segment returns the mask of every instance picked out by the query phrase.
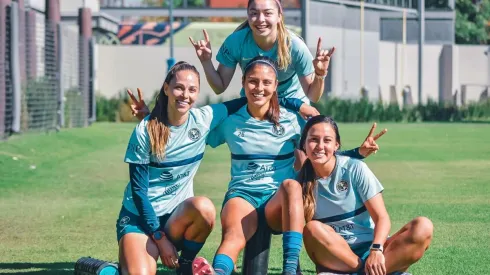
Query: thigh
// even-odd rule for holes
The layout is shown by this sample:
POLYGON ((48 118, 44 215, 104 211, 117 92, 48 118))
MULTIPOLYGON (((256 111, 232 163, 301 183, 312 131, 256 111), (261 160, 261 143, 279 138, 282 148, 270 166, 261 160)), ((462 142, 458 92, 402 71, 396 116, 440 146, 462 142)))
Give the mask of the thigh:
POLYGON ((309 221, 305 227, 303 234, 305 249, 310 258, 317 266, 319 270, 327 271, 328 269, 341 272, 354 272, 358 270, 362 267, 362 261, 351 249, 347 242, 329 226, 317 221, 309 221))
POLYGON ((209 212, 213 217, 213 221, 215 218, 215 208, 211 201, 207 198, 203 197, 192 197, 185 200, 179 204, 171 214, 168 219, 165 223, 164 230, 170 236, 172 240, 176 241, 176 242, 183 239, 187 228, 193 223, 196 222, 203 221, 201 215, 206 212, 209 212), (203 209, 208 209, 204 212, 203 209))
POLYGON ((278 190, 267 203, 265 207, 264 213, 267 224, 273 231, 278 232, 282 232, 282 196, 284 196, 285 191, 280 187, 278 190))
POLYGON ((237 237, 243 237, 245 241, 249 240, 257 230, 258 218, 257 211, 249 202, 244 199, 240 197, 234 197, 227 201, 224 206, 221 213, 221 222, 222 226, 223 236, 230 233, 237 237))
POLYGON ((139 233, 128 233, 123 235, 119 242, 119 260, 123 274, 155 274, 157 267, 157 261, 160 254, 156 245, 147 235, 139 233))

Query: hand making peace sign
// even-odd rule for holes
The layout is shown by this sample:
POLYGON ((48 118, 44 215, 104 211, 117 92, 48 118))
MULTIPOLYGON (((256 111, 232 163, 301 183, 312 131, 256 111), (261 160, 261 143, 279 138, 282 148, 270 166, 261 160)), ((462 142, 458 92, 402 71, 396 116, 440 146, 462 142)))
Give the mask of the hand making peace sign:
POLYGON ((138 88, 137 88, 139 100, 135 98, 135 97, 130 89, 127 89, 127 92, 132 101, 132 103, 130 106, 133 116, 135 116, 140 120, 141 120, 150 113, 150 111, 143 98, 143 96, 142 91, 138 88))
POLYGON ((190 41, 194 47, 196 51, 197 55, 201 62, 211 60, 212 54, 211 45, 207 31, 204 28, 203 31, 205 40, 198 40, 196 43, 190 36, 189 39, 190 41))
POLYGON ((329 65, 330 60, 335 50, 335 47, 332 47, 331 50, 322 50, 321 47, 322 42, 320 37, 318 41, 315 59, 313 60, 313 64, 315 71, 316 74, 320 76, 325 76, 327 73, 329 65))
POLYGON ((378 124, 374 123, 368 135, 363 143, 359 148, 359 152, 362 156, 367 157, 373 153, 374 151, 375 155, 378 150, 379 150, 379 146, 376 144, 376 140, 378 139, 388 131, 387 129, 384 129, 374 137, 372 136, 374 131, 377 125, 378 124))

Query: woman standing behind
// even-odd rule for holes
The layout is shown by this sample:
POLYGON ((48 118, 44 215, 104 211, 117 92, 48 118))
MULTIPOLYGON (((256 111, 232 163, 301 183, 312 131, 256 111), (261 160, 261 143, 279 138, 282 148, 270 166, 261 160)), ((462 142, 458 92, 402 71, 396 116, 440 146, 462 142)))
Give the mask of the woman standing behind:
MULTIPOLYGON (((334 48, 330 51, 321 49, 321 38, 319 38, 314 60, 307 46, 301 38, 292 32, 286 29, 284 22, 284 16, 281 4, 278 0, 249 0, 247 9, 248 21, 243 23, 235 32, 228 36, 219 50, 216 58, 219 64, 217 69, 213 66, 211 44, 207 31, 203 30, 205 39, 195 42, 191 37, 189 38, 195 49, 204 69, 208 82, 216 94, 221 94, 228 88, 238 63, 243 72, 247 64, 255 57, 262 56, 272 58, 278 65, 278 98, 291 97, 298 98, 307 103, 311 101, 316 102, 321 98, 324 88, 324 80, 334 48)), ((244 89, 241 89, 241 96, 245 96, 244 89)))

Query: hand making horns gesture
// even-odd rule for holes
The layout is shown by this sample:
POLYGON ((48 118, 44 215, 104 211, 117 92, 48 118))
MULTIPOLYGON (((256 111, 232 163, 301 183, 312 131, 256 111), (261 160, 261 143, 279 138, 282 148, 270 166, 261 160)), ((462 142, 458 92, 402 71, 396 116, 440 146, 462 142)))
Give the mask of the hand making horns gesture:
POLYGON ((211 45, 207 31, 203 28, 204 40, 198 40, 196 43, 190 36, 189 39, 190 41, 194 47, 196 51, 197 55, 201 62, 211 60, 212 54, 211 45))
POLYGON ((335 47, 333 47, 329 50, 322 50, 321 46, 322 42, 320 37, 318 40, 316 54, 315 58, 313 61, 313 65, 315 70, 315 74, 319 76, 324 76, 327 74, 330 60, 335 50, 335 47))

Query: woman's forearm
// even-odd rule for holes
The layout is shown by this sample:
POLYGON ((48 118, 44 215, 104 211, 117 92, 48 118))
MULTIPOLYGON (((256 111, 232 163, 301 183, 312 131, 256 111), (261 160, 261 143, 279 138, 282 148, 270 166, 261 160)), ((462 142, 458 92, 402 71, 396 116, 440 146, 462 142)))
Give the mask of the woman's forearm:
POLYGON ((373 243, 380 244, 384 245, 391 229, 391 223, 390 219, 388 215, 384 215, 379 217, 378 217, 377 221, 373 221, 375 222, 374 237, 373 243))
POLYGON ((313 75, 313 80, 311 84, 310 84, 307 92, 306 93, 307 97, 313 102, 315 103, 319 101, 323 93, 324 87, 324 79, 321 77, 317 77, 314 73, 313 75))
POLYGON ((226 86, 221 76, 215 68, 214 65, 211 60, 209 61, 204 61, 202 64, 206 77, 207 80, 210 86, 217 95, 221 94, 222 93, 226 90, 226 86))

